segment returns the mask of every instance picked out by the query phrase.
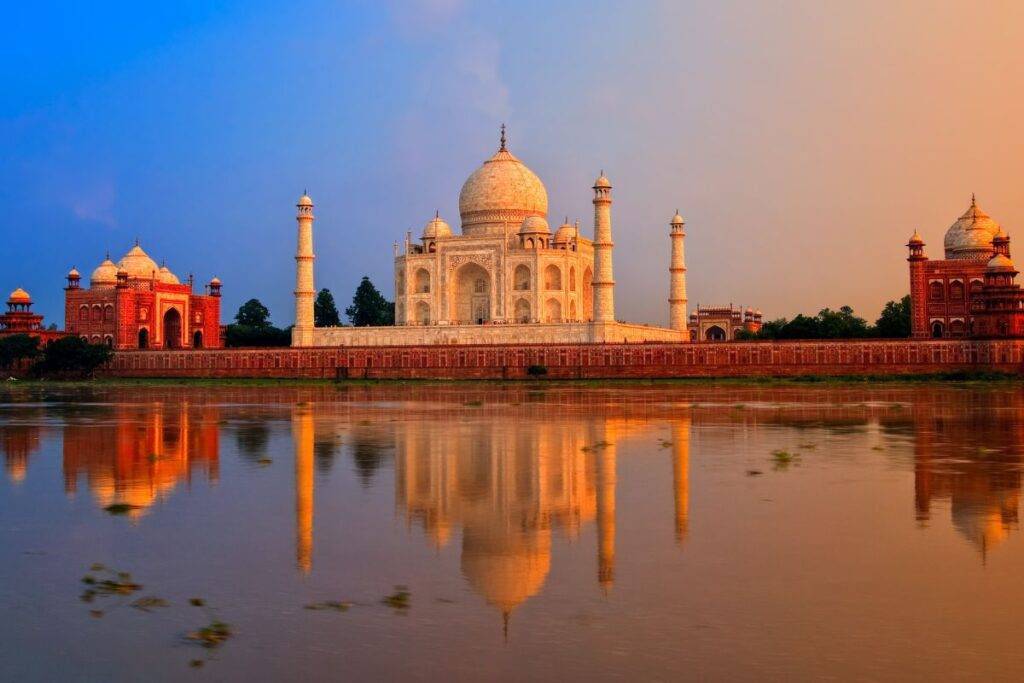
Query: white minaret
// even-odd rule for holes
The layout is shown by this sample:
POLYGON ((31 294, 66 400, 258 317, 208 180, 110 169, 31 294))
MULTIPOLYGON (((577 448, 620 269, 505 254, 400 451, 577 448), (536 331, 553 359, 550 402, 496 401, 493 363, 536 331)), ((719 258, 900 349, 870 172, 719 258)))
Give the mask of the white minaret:
POLYGON ((612 253, 613 245, 611 231, 611 183, 602 171, 594 186, 594 237, 593 248, 594 260, 593 283, 593 322, 615 322, 614 303, 614 284, 612 262, 612 253))
POLYGON ((297 203, 297 247, 296 256, 295 323, 292 336, 292 346, 312 346, 314 325, 314 260, 312 228, 314 219, 313 212, 313 203, 310 197, 304 193, 297 203))
POLYGON ((687 315, 686 272, 684 250, 684 220, 677 211, 670 223, 671 252, 670 273, 670 292, 668 301, 670 305, 670 328, 682 332, 686 331, 687 315))

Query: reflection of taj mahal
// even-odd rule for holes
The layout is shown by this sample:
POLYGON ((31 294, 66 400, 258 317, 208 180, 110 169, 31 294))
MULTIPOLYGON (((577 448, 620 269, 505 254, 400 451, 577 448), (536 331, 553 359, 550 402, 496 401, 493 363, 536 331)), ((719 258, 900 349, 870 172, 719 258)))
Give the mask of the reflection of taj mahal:
POLYGON ((459 195, 461 234, 456 235, 449 224, 437 214, 426 223, 418 240, 408 233, 401 250, 396 242, 394 255, 395 327, 370 328, 315 328, 313 313, 314 284, 313 279, 312 201, 306 194, 299 200, 296 296, 296 324, 293 335, 293 346, 560 342, 687 341, 686 304, 683 219, 677 214, 670 222, 670 328, 621 323, 615 318, 611 208, 612 185, 602 172, 593 185, 593 238, 582 236, 579 223, 566 221, 553 232, 549 224, 547 189, 538 177, 508 150, 503 127, 499 149, 467 178, 459 195))

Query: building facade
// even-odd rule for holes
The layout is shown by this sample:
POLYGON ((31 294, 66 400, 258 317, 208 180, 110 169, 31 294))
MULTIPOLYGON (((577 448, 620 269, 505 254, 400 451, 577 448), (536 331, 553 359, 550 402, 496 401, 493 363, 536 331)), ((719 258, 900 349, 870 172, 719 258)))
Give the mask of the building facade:
POLYGON ((710 341, 714 342, 736 340, 741 332, 755 333, 761 330, 762 324, 762 311, 751 308, 742 309, 731 304, 726 306, 704 306, 698 305, 696 310, 689 315, 688 331, 690 341, 710 341))
POLYGON ((65 326, 67 333, 76 335, 95 343, 104 343, 116 349, 156 349, 219 348, 223 346, 220 328, 220 303, 221 281, 215 277, 207 285, 205 294, 194 294, 192 276, 183 284, 165 265, 160 266, 137 244, 116 264, 107 258, 92 272, 88 288, 82 288, 80 273, 74 268, 68 273, 65 291, 65 326))
POLYGON ((11 293, 7 301, 8 312, 0 314, 0 336, 25 334, 39 338, 42 345, 54 339, 64 336, 64 332, 46 329, 43 323, 43 316, 35 313, 31 310, 33 303, 30 295, 24 289, 18 288, 11 293))
MULTIPOLYGON (((296 269, 296 326, 293 332, 293 346, 322 346, 633 341, 686 341, 688 337, 681 323, 668 328, 621 323, 615 317, 611 206, 612 184, 602 171, 592 187, 594 221, 592 237, 582 236, 579 221, 565 220, 554 232, 547 221, 548 199, 545 187, 537 175, 509 151, 503 127, 499 149, 467 178, 459 197, 461 230, 458 235, 438 213, 427 222, 416 240, 409 231, 402 245, 394 248, 395 326, 314 328, 313 202, 307 194, 298 201, 296 269)), ((677 215, 671 223, 672 250, 670 298, 671 320, 685 320, 685 277, 682 218, 677 215)))
POLYGON ((908 242, 910 283, 912 336, 916 338, 959 338, 1024 337, 1024 293, 1015 281, 1017 272, 1010 256, 1010 238, 1000 225, 979 207, 973 195, 969 208, 947 229, 944 240, 944 259, 930 260, 924 253, 925 243, 916 230, 908 242))

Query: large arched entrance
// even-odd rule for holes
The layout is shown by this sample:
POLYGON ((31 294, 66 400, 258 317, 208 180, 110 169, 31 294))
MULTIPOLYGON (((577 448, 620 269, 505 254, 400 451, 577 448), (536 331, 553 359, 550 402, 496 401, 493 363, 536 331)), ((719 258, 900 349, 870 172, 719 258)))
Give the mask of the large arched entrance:
POLYGON ((461 267, 457 272, 455 277, 451 303, 451 312, 455 322, 481 324, 490 320, 490 277, 487 271, 479 265, 474 263, 470 263, 461 267))
POLYGON ((182 319, 180 314, 176 309, 172 308, 165 313, 163 319, 163 326, 164 346, 171 349, 180 348, 182 341, 182 319))
POLYGON ((716 325, 713 325, 706 330, 705 337, 709 341, 724 341, 726 338, 726 334, 723 328, 716 325))

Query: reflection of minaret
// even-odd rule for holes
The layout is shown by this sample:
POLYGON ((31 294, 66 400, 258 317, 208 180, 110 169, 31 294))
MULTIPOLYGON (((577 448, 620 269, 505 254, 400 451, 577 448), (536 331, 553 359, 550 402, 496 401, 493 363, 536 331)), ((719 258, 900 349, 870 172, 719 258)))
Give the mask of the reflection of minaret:
POLYGON ((314 501, 313 483, 314 453, 314 426, 312 412, 308 406, 297 406, 292 413, 292 430, 295 453, 296 536, 296 558, 298 567, 305 573, 310 573, 312 566, 314 501))
POLYGON ((686 536, 688 530, 689 488, 688 476, 689 472, 689 444, 691 423, 690 415, 680 418, 672 423, 673 485, 675 508, 675 535, 677 543, 682 543, 686 536))
POLYGON ((616 498, 616 453, 614 444, 606 441, 599 446, 596 455, 597 512, 598 538, 598 580, 603 590, 607 591, 614 581, 616 520, 615 514, 616 498))

